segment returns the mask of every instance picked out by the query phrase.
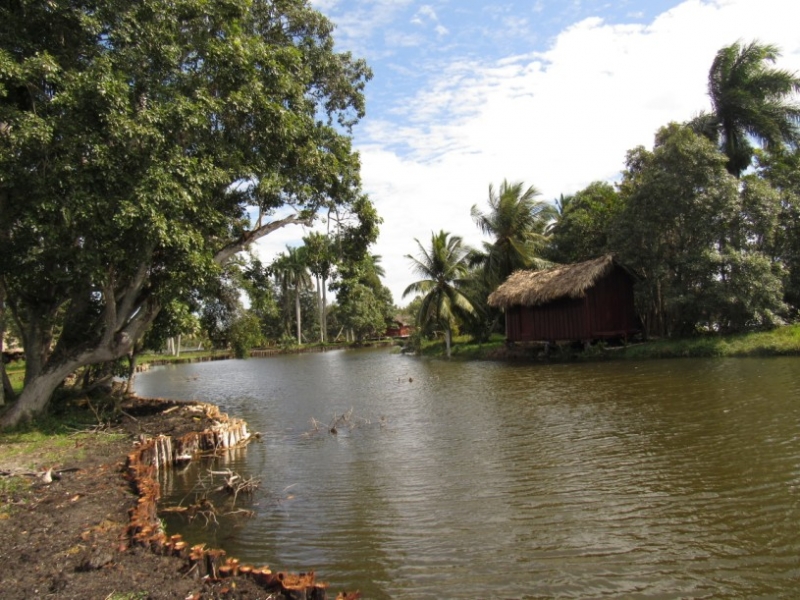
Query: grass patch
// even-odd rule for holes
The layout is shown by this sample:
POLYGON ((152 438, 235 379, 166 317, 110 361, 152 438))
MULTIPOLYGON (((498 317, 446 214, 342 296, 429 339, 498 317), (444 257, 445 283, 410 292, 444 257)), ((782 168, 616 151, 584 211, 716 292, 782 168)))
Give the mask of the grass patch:
MULTIPOLYGON (((465 359, 484 359, 489 357, 500 348, 505 347, 505 337, 499 334, 493 334, 488 341, 481 342, 476 341, 469 336, 454 336, 451 345, 451 357, 465 359)), ((424 356, 433 357, 446 357, 446 346, 444 340, 440 339, 434 340, 423 340, 419 354, 424 356)))
POLYGON ((5 365, 6 372, 8 376, 15 394, 19 394, 23 390, 24 379, 25 363, 20 361, 16 361, 5 365))
MULTIPOLYGON (((669 358, 750 357, 800 355, 800 324, 777 328, 769 331, 753 332, 729 335, 708 334, 689 338, 655 340, 627 346, 611 348, 602 344, 583 350, 572 348, 568 345, 558 345, 546 360, 554 362, 581 360, 631 359, 635 360, 669 358)), ((505 353, 505 341, 502 335, 493 335, 489 342, 477 343, 467 336, 455 337, 451 346, 451 356, 466 359, 521 358, 527 356, 533 358, 537 353, 526 355, 524 351, 509 354, 505 353)), ((419 354, 430 357, 446 357, 444 340, 423 340, 419 354)))
POLYGON ((223 350, 184 351, 179 356, 155 353, 149 353, 143 354, 137 357, 137 365, 141 365, 147 363, 178 363, 222 356, 231 356, 231 352, 223 350))
MULTIPOLYGON (((0 497, 5 496, 9 496, 21 493, 29 490, 32 484, 32 480, 26 477, 18 476, 5 476, 0 478, 0 497)), ((0 514, 2 514, 4 510, 10 513, 10 507, 5 504, 0 504, 0 514)))
POLYGON ((87 447, 95 451, 98 444, 110 443, 125 438, 125 434, 106 431, 97 428, 98 423, 93 413, 87 409, 73 407, 68 411, 57 414, 47 414, 21 424, 13 429, 0 431, 0 467, 7 469, 33 470, 43 465, 63 464, 81 460, 86 457, 87 447))
POLYGON ((708 335, 672 340, 658 340, 628 347, 620 352, 620 356, 633 359, 690 357, 688 358, 715 357, 746 357, 792 355, 800 355, 800 325, 791 325, 768 331, 728 335, 708 335))

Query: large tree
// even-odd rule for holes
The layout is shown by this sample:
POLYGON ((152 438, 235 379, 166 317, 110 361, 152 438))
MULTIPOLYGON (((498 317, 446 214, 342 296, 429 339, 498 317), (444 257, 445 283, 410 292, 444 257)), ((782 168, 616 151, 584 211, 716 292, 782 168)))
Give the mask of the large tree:
POLYGON ((777 196, 766 186, 748 186, 743 192, 739 182, 725 169, 726 158, 707 140, 686 127, 673 124, 659 130, 652 152, 640 147, 630 152, 620 188, 624 203, 612 231, 612 247, 627 266, 635 270, 640 277, 638 296, 646 326, 651 333, 669 335, 688 335, 701 327, 713 330, 734 330, 755 324, 770 324, 783 307, 780 271, 760 247, 759 236, 770 227, 765 214, 777 196))
POLYGON ((412 264, 412 271, 422 278, 411 284, 404 290, 403 298, 413 293, 422 294, 422 299, 417 317, 417 326, 423 330, 432 323, 444 330, 447 357, 451 352, 451 342, 453 325, 458 317, 474 313, 473 301, 462 291, 467 282, 466 277, 469 272, 468 261, 469 252, 459 236, 451 236, 447 231, 431 234, 430 248, 426 248, 415 238, 419 251, 418 257, 406 255, 412 264))
POLYGON ((770 205, 768 210, 759 210, 756 214, 761 229, 754 239, 772 259, 783 266, 785 300, 793 307, 795 315, 800 311, 800 148, 789 151, 758 152, 758 175, 752 175, 744 178, 748 189, 758 185, 770 185, 778 196, 778 202, 770 205))
POLYGON ((363 86, 371 74, 363 62, 333 50, 332 24, 304 0, 228 2, 181 1, 57 0, 50 2, 13 2, 0 5, 0 247, 0 282, 10 313, 23 337, 27 360, 25 388, 17 402, 1 419, 6 426, 43 409, 60 381, 83 365, 113 360, 128 353, 167 301, 187 295, 202 281, 216 276, 220 266, 256 240, 284 226, 311 221, 320 206, 334 203, 341 209, 359 199, 359 163, 347 130, 364 114, 363 86))
POLYGON ((750 143, 752 139, 768 148, 784 145, 796 146, 800 140, 800 105, 789 101, 791 96, 800 90, 800 78, 788 71, 769 67, 781 54, 776 46, 755 41, 748 44, 737 42, 718 51, 709 72, 708 91, 712 105, 712 113, 702 113, 691 122, 695 131, 703 134, 719 145, 728 158, 727 170, 738 177, 751 163, 754 149, 750 143))
POLYGON ((576 263, 597 257, 609 251, 609 241, 608 236, 611 225, 622 206, 619 195, 612 185, 606 182, 593 182, 584 189, 566 198, 562 196, 557 202, 559 217, 550 230, 551 235, 547 255, 553 261, 563 263, 576 263))
POLYGON ((392 304, 386 304, 386 298, 381 296, 379 292, 367 285, 358 281, 347 286, 346 293, 337 295, 336 317, 340 325, 350 332, 352 340, 360 344, 367 338, 383 336, 386 329, 387 313, 392 304))
POLYGON ((384 335, 386 327, 386 320, 393 315, 393 302, 391 292, 382 282, 381 278, 386 275, 381 263, 381 256, 365 253, 359 261, 349 260, 341 262, 337 280, 334 286, 337 291, 337 321, 348 333, 348 338, 360 342, 367 337, 384 335))

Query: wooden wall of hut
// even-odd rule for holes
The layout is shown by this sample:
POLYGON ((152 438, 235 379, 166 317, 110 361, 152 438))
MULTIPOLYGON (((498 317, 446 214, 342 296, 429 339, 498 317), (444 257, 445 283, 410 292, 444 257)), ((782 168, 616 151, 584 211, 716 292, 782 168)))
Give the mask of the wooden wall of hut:
POLYGON ((602 278, 587 290, 583 298, 563 298, 541 305, 532 307, 515 305, 506 311, 506 334, 509 341, 515 342, 538 341, 585 341, 630 336, 642 330, 635 308, 632 279, 622 268, 616 267, 607 276, 602 278))

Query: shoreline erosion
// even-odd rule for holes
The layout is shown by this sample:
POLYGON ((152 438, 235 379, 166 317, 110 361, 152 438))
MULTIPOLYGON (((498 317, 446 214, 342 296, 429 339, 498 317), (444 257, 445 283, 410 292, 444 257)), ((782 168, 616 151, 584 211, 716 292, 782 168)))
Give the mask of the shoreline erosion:
POLYGON ((26 454, 26 444, 6 435, 0 442, 0 562, 0 583, 8 600, 34 597, 139 599, 152 598, 190 598, 194 600, 223 598, 331 600, 358 599, 358 592, 329 596, 326 584, 316 580, 315 572, 274 571, 268 566, 244 565, 223 551, 200 544, 190 547, 179 533, 167 534, 158 515, 161 493, 157 471, 216 452, 245 445, 254 438, 245 421, 223 413, 215 404, 129 396, 124 399, 119 440, 99 430, 75 437, 74 447, 40 457, 26 454), (51 481, 38 477, 45 469, 53 472, 51 481), (32 459, 38 463, 31 473, 30 468, 32 459))
POLYGON ((226 580, 237 576, 248 578, 268 592, 275 593, 287 598, 302 598, 308 600, 325 600, 327 585, 316 581, 314 572, 300 573, 274 572, 268 567, 241 565, 236 557, 226 557, 224 550, 209 548, 202 544, 189 547, 180 534, 168 536, 158 516, 158 503, 161 497, 157 474, 160 469, 169 469, 194 459, 200 454, 207 454, 247 445, 255 436, 248 431, 246 422, 221 412, 215 404, 198 403, 175 407, 190 412, 202 412, 207 420, 212 421, 212 426, 201 431, 188 432, 178 437, 161 434, 143 441, 127 456, 126 473, 140 497, 132 510, 128 533, 130 542, 150 549, 157 554, 165 554, 181 558, 185 563, 184 571, 196 579, 226 580))

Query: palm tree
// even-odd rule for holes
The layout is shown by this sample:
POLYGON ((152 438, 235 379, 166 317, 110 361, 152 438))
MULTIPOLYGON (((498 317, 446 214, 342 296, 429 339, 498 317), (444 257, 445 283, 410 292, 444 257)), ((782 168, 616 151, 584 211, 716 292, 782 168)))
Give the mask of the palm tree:
POLYGON ((333 272, 336 260, 334 244, 330 236, 316 232, 313 232, 303 238, 308 268, 316 278, 317 286, 320 334, 320 342, 324 344, 327 334, 327 292, 328 280, 333 272))
POLYGON ((376 289, 382 286, 381 278, 386 276, 385 270, 381 264, 382 260, 382 256, 373 254, 366 254, 361 264, 362 274, 361 278, 365 284, 366 284, 374 289, 376 289))
POLYGON ((781 54, 775 45, 762 45, 754 41, 747 45, 737 42, 718 51, 709 73, 708 91, 712 104, 712 113, 702 112, 690 122, 691 128, 715 142, 728 157, 728 171, 737 177, 750 165, 753 154, 752 139, 766 148, 787 144, 796 146, 800 140, 800 105, 788 102, 787 97, 800 90, 800 78, 790 72, 769 67, 767 63, 774 63, 781 54))
POLYGON ((457 316, 474 314, 473 302, 459 289, 466 283, 465 278, 468 273, 468 249, 462 245, 462 237, 452 236, 443 230, 436 234, 432 232, 430 249, 427 249, 415 238, 420 250, 419 259, 410 255, 405 255, 412 263, 413 272, 423 278, 408 286, 403 293, 403 298, 412 293, 423 293, 417 320, 418 327, 423 328, 432 322, 444 328, 447 357, 451 355, 452 326, 457 316))
POLYGON ((311 288, 312 284, 307 265, 304 247, 287 247, 287 254, 280 253, 271 264, 273 272, 285 298, 288 298, 288 293, 290 289, 294 291, 296 322, 296 332, 298 345, 302 343, 302 331, 300 297, 301 290, 311 288))
POLYGON ((474 253, 472 263, 482 265, 490 288, 494 289, 516 270, 525 268, 545 266, 543 261, 539 258, 546 245, 548 224, 556 218, 556 209, 549 203, 535 199, 540 194, 533 185, 525 189, 522 182, 510 184, 505 179, 499 188, 499 193, 495 193, 493 186, 489 185, 489 211, 484 213, 474 204, 471 210, 471 215, 475 223, 483 233, 494 238, 493 242, 485 244, 483 252, 474 253))

